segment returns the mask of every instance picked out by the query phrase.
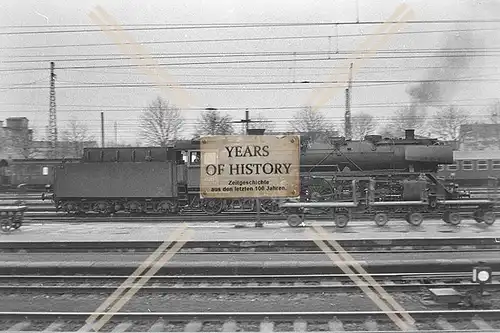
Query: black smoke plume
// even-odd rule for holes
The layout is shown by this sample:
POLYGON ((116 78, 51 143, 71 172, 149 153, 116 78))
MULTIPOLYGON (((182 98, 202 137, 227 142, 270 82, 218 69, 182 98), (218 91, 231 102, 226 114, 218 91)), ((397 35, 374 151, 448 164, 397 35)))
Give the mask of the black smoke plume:
MULTIPOLYGON (((416 85, 412 86, 407 89, 407 93, 411 96, 411 102, 410 109, 415 113, 425 113, 426 107, 434 102, 445 101, 453 96, 460 82, 446 80, 454 80, 458 79, 466 72, 477 51, 471 50, 479 45, 472 31, 447 32, 445 46, 428 59, 440 59, 440 61, 430 63, 437 63, 439 67, 429 70, 426 74, 425 79, 416 85)), ((457 26, 456 30, 462 30, 466 28, 457 26)))

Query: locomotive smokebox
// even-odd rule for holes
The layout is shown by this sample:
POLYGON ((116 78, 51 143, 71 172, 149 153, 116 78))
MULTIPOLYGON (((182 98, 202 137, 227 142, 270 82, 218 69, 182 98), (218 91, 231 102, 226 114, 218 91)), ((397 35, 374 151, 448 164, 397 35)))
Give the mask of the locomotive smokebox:
POLYGON ((414 140, 415 138, 414 134, 415 130, 411 129, 407 129, 409 130, 405 130, 405 139, 410 140, 414 140))

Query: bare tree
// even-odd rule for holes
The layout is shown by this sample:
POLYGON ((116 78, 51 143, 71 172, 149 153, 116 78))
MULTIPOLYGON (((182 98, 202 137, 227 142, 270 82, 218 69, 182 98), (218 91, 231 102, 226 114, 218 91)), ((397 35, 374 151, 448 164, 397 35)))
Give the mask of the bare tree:
POLYGON ((76 118, 70 119, 66 128, 62 133, 62 137, 63 141, 67 141, 69 145, 66 150, 65 155, 76 157, 82 156, 83 152, 83 148, 89 145, 94 145, 90 143, 96 140, 94 138, 90 133, 87 125, 81 122, 76 118))
POLYGON ((488 116, 490 121, 495 124, 499 124, 500 122, 500 100, 497 100, 496 102, 491 105, 487 107, 488 116))
POLYGON ((376 121, 375 121, 373 116, 369 114, 365 113, 359 113, 353 115, 351 119, 352 129, 352 136, 354 140, 361 140, 367 135, 373 134, 377 127, 376 121))
POLYGON ((424 130, 426 123, 426 111, 417 107, 412 106, 410 107, 405 107, 396 111, 395 117, 392 117, 391 126, 393 130, 391 132, 396 136, 403 136, 405 129, 413 129, 417 132, 420 132, 424 130))
POLYGON ((179 109, 165 101, 161 97, 157 97, 143 112, 141 118, 140 128, 141 132, 141 136, 148 144, 156 146, 164 146, 176 140, 179 133, 183 128, 184 124, 184 120, 181 115, 179 109))
POLYGON ((41 150, 34 139, 34 135, 33 130, 27 128, 23 128, 14 132, 10 134, 10 138, 11 146, 22 158, 27 159, 35 158, 37 154, 41 152, 41 150))
POLYGON ((230 135, 234 133, 234 130, 231 117, 227 115, 222 116, 218 110, 210 109, 203 112, 200 118, 197 123, 197 129, 196 134, 197 136, 204 135, 230 135))
POLYGON ((313 111, 311 107, 305 107, 305 108, 298 110, 289 123, 292 129, 299 132, 325 132, 329 130, 331 126, 328 125, 326 119, 324 115, 318 111, 313 111))
POLYGON ((461 129, 462 125, 468 124, 470 122, 470 118, 466 112, 454 106, 450 106, 435 112, 435 119, 431 122, 430 127, 434 133, 440 139, 445 140, 462 141, 464 133, 461 129))

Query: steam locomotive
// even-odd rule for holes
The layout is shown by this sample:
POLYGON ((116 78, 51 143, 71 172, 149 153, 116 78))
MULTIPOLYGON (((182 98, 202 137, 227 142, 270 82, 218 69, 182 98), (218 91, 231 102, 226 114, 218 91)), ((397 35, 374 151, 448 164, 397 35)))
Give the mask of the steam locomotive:
MULTIPOLYGON (((260 200, 261 209, 270 214, 289 214, 289 224, 294 225, 301 222, 305 214, 329 214, 333 211, 338 226, 345 226, 354 213, 372 214, 379 225, 385 224, 393 211, 405 211, 409 223, 420 224, 424 213, 442 211, 444 221, 456 224, 460 222, 459 210, 462 206, 473 210, 476 221, 494 222, 493 204, 491 200, 472 200, 465 198, 455 187, 449 188, 435 177, 440 165, 454 164, 452 147, 444 145, 435 139, 416 139, 413 130, 407 130, 404 138, 386 138, 376 135, 371 135, 360 141, 353 141, 338 137, 315 140, 308 136, 301 136, 301 191, 299 200, 272 199, 260 200)), ((254 199, 200 199, 200 141, 179 141, 171 147, 86 148, 81 163, 63 163, 55 169, 53 185, 44 198, 52 198, 58 210, 73 214, 85 214, 89 213, 112 214, 120 211, 139 214, 149 213, 176 214, 200 210, 212 215, 230 211, 255 211, 257 207, 254 199)))

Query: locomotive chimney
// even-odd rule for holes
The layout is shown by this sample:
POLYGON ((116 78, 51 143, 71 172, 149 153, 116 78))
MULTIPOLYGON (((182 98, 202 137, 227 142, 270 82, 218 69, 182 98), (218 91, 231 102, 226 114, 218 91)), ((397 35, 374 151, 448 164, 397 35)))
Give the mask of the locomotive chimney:
POLYGON ((413 140, 415 138, 414 135, 414 130, 412 129, 407 129, 409 130, 405 130, 405 138, 409 140, 413 140))
POLYGON ((247 134, 250 135, 264 135, 265 129, 248 129, 247 134))

